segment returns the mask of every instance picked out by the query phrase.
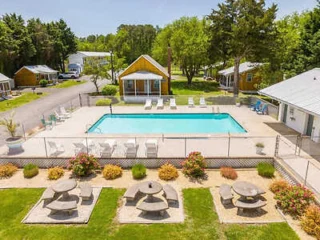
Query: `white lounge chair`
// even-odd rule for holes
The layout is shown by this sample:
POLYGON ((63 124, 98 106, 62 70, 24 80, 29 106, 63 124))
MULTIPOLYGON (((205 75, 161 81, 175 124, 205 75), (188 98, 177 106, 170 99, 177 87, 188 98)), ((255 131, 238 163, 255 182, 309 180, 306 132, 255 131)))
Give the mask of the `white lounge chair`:
POLYGON ((58 121, 63 121, 67 118, 66 117, 60 114, 56 111, 54 111, 55 115, 55 117, 56 117, 58 121))
POLYGON ((145 153, 147 157, 157 157, 158 149, 158 141, 155 139, 148 139, 145 143, 146 149, 145 153))
POLYGON ((157 102, 157 109, 163 109, 164 108, 163 99, 161 98, 159 98, 157 102))
POLYGON ((170 109, 177 109, 176 102, 174 98, 171 98, 170 101, 170 109))
POLYGON ((109 139, 103 142, 104 143, 99 143, 100 147, 101 147, 100 156, 103 157, 111 157, 113 152, 114 152, 114 150, 117 145, 117 144, 116 140, 112 139, 109 139))
POLYGON ((202 108, 206 108, 207 107, 206 102, 204 97, 201 97, 200 100, 200 107, 202 108))
POLYGON ((193 97, 189 97, 188 100, 188 106, 190 107, 194 107, 194 101, 193 97))
POLYGON ((71 117, 71 113, 67 112, 65 108, 62 106, 60 108, 61 115, 65 116, 66 118, 70 118, 71 117))
POLYGON ((73 144, 75 147, 75 155, 79 154, 80 153, 86 153, 87 151, 87 150, 86 146, 82 143, 73 143, 73 144))
POLYGON ((145 104, 144 107, 145 110, 148 110, 152 108, 152 100, 151 99, 147 99, 145 104))
POLYGON ((135 158, 137 154, 138 144, 137 144, 135 139, 129 139, 125 144, 124 142, 125 149, 126 147, 125 154, 128 159, 129 158, 135 158))
POLYGON ((49 155, 57 156, 62 153, 65 152, 64 146, 62 144, 58 144, 58 143, 52 141, 48 141, 48 144, 50 148, 51 154, 49 155))

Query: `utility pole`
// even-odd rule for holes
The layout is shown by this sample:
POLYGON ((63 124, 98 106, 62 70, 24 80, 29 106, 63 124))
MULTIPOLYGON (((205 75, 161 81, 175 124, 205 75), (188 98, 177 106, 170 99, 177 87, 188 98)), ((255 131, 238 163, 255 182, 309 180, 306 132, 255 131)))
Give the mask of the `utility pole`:
POLYGON ((168 44, 168 61, 167 59, 168 63, 168 72, 169 76, 168 81, 168 85, 169 95, 171 95, 172 94, 171 89, 171 66, 172 56, 172 52, 170 44, 168 44))
POLYGON ((114 67, 113 63, 114 65, 113 60, 113 51, 112 50, 110 51, 111 57, 111 71, 112 83, 115 84, 116 84, 116 82, 114 78, 114 67))

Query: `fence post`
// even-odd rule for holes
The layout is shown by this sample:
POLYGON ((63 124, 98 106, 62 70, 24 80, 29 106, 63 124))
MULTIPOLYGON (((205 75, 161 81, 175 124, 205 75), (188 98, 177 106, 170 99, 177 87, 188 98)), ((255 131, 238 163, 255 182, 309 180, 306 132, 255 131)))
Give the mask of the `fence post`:
POLYGON ((25 131, 24 124, 21 124, 22 128, 25 141, 26 141, 26 135, 25 131))
POLYGON ((275 149, 274 156, 277 157, 278 157, 279 151, 280 136, 281 135, 277 135, 276 138, 275 149))
POLYGON ((79 94, 79 104, 81 108, 82 106, 82 100, 80 92, 79 94))
POLYGON ((87 94, 87 104, 89 108, 90 106, 90 101, 89 94, 87 94))
POLYGON ((230 145, 231 139, 230 132, 228 132, 228 158, 230 155, 230 145))
POLYGON ((89 154, 88 144, 88 140, 86 136, 85 140, 86 138, 86 144, 87 154, 89 154))
POLYGON ((310 161, 308 161, 306 170, 304 182, 304 186, 306 186, 307 182, 307 179, 309 167, 310 161))
POLYGON ((187 141, 186 137, 184 138, 185 142, 185 152, 184 157, 188 156, 187 155, 186 153, 187 151, 187 141))
POLYGON ((46 138, 44 136, 43 140, 44 138, 44 142, 45 148, 46 158, 48 158, 48 155, 46 142, 46 138))

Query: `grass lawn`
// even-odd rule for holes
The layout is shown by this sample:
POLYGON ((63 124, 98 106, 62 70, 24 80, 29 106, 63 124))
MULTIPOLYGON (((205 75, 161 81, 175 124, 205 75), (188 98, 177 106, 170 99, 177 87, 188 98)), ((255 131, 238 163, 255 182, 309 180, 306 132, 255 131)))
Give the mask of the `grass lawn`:
POLYGON ((67 88, 78 85, 85 83, 87 81, 83 81, 69 80, 65 80, 67 81, 63 81, 63 82, 53 86, 50 87, 52 88, 67 88))
POLYGON ((43 189, 14 189, 0 190, 0 239, 92 239, 112 239, 116 240, 133 239, 157 239, 161 240, 166 239, 228 239, 232 240, 236 239, 243 240, 247 239, 260 240, 266 239, 270 240, 283 239, 294 240, 298 238, 294 231, 285 223, 256 226, 234 225, 221 225, 218 221, 217 215, 213 210, 213 205, 212 198, 208 189, 203 188, 197 189, 183 189, 185 213, 187 217, 183 224, 118 224, 115 219, 116 209, 118 205, 118 201, 123 194, 125 190, 104 188, 102 191, 100 197, 94 210, 88 225, 25 225, 21 223, 22 219, 41 196, 43 189))
POLYGON ((7 100, 3 101, 0 102, 0 112, 2 112, 16 108, 21 106, 32 101, 40 98, 46 95, 46 93, 44 93, 41 95, 39 95, 31 93, 23 93, 23 95, 11 100, 7 100))

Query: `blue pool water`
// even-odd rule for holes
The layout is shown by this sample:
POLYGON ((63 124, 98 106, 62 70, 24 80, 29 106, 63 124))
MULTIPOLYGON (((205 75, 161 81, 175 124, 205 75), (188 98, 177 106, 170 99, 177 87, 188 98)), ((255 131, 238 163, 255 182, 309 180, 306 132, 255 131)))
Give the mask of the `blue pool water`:
POLYGON ((134 133, 141 134, 147 134, 156 133, 158 134, 179 133, 242 133, 246 132, 241 125, 228 114, 112 114, 114 115, 106 114, 99 119, 88 131, 90 133, 101 133, 124 134, 130 134, 134 133))

